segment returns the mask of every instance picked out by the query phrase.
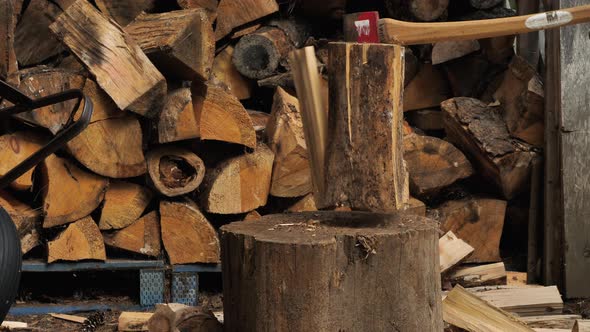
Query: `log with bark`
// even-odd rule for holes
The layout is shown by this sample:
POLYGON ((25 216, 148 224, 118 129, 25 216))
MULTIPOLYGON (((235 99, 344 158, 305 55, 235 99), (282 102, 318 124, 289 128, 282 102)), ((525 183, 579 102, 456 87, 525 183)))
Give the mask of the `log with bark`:
POLYGON ((171 332, 180 331, 203 332, 222 332, 223 326, 211 312, 207 311, 200 307, 192 307, 176 303, 160 304, 156 305, 156 310, 147 323, 149 331, 158 332, 171 332))
POLYGON ((358 212, 309 212, 266 216, 257 221, 232 223, 221 228, 221 237, 224 249, 222 261, 224 292, 224 330, 229 331, 282 331, 286 330, 309 331, 388 331, 393 328, 399 331, 442 331, 440 299, 440 280, 436 245, 438 236, 435 224, 424 217, 389 214, 378 214, 358 212), (406 252, 416 253, 411 259, 404 258, 406 252), (392 297, 402 296, 404 301, 391 301, 392 297))
POLYGON ((263 17, 278 11, 278 3, 274 0, 242 0, 238 1, 232 0, 220 0, 217 10, 218 16, 215 34, 216 40, 220 40, 231 32, 235 28, 263 17))
POLYGON ((252 81, 243 76, 237 69, 233 62, 233 56, 235 49, 233 46, 229 45, 217 54, 214 60, 212 69, 211 78, 212 83, 220 85, 222 84, 226 86, 229 91, 239 100, 248 99, 251 97, 254 85, 252 81))
POLYGON ((169 91, 162 111, 159 115, 157 126, 158 140, 159 143, 166 143, 196 138, 200 137, 198 120, 194 111, 190 88, 177 88, 169 91))
POLYGON ((150 202, 153 194, 146 188, 135 183, 118 181, 111 181, 105 195, 104 202, 99 221, 99 228, 102 230, 121 229, 127 227, 138 219, 142 214, 150 202))
POLYGON ((168 255, 171 264, 212 263, 218 263, 220 259, 220 251, 219 240, 216 231, 194 203, 189 201, 181 202, 160 201, 160 210, 159 208, 162 239, 164 247, 168 255))
POLYGON ((42 188, 43 208, 44 216, 43 227, 46 228, 65 224, 79 220, 87 216, 98 207, 103 200, 108 183, 107 179, 81 169, 69 160, 51 155, 39 166, 41 177, 40 187, 42 188))
POLYGON ((52 241, 48 242, 48 264, 60 260, 69 261, 92 260, 106 260, 106 252, 103 238, 98 227, 92 218, 88 216, 71 224, 52 241))
POLYGON ((113 247, 148 256, 158 257, 161 253, 161 239, 159 221, 158 215, 156 211, 152 211, 132 223, 128 226, 113 233, 103 233, 105 244, 113 247))
POLYGON ((447 201, 431 212, 439 222, 441 229, 446 232, 451 231, 474 248, 474 253, 464 262, 477 263, 485 263, 498 262, 501 260, 500 253, 500 241, 504 224, 506 208, 506 201, 477 197, 454 201, 447 201))
POLYGON ((121 27, 125 27, 127 25, 143 12, 155 9, 157 0, 135 0, 131 1, 125 0, 94 0, 98 8, 104 15, 109 17, 116 21, 121 27))
POLYGON ((160 111, 166 92, 166 82, 164 78, 129 35, 119 26, 106 18, 88 2, 84 0, 77 0, 49 27, 52 31, 86 66, 91 73, 96 77, 96 81, 113 100, 120 109, 128 109, 141 115, 153 117, 160 111))
POLYGON ((17 22, 17 17, 20 11, 17 11, 15 0, 7 0, 0 3, 0 79, 6 80, 7 77, 18 70, 18 65, 14 48, 15 34, 15 30, 17 22))
MULTIPOLYGON (((48 138, 35 132, 20 131, 0 136, 0 161, 0 177, 4 176, 9 171, 15 167, 46 144, 49 140, 48 138)), ((18 190, 25 190, 30 189, 33 183, 32 177, 34 169, 31 169, 11 183, 11 187, 18 190)))
POLYGON ((403 158, 402 110, 401 99, 403 88, 403 48, 396 45, 388 45, 345 43, 331 43, 330 47, 329 68, 330 94, 329 122, 324 174, 324 190, 318 200, 319 208, 349 207, 354 210, 383 211, 393 211, 402 209, 408 198, 403 194, 407 193, 405 178, 406 174, 403 158))
POLYGON ((455 181, 469 177, 473 174, 473 169, 470 163, 461 151, 448 142, 434 137, 413 134, 404 136, 404 159, 407 164, 409 175, 411 194, 418 197, 429 196, 454 183, 455 181))
POLYGON ((236 97, 222 87, 209 83, 203 84, 194 80, 192 87, 192 93, 193 107, 196 114, 199 127, 200 138, 203 140, 214 140, 238 144, 251 148, 256 147, 256 136, 251 119, 246 110, 236 97))
POLYGON ((270 194, 277 197, 297 197, 305 195, 312 191, 311 178, 308 157, 307 146, 306 146, 298 100, 281 88, 277 88, 274 96, 271 115, 266 128, 269 147, 275 155, 274 161, 270 194))
POLYGON ((166 13, 150 14, 142 13, 125 28, 126 32, 133 38, 150 59, 166 77, 191 81, 197 79, 205 81, 209 79, 214 57, 215 42, 212 27, 204 10, 194 9, 175 11, 166 13))
POLYGON ((148 172, 153 186, 162 194, 168 197, 174 197, 189 193, 197 189, 203 180, 205 173, 205 166, 203 161, 197 155, 190 151, 182 148, 170 146, 161 146, 149 151, 147 156, 148 172))
POLYGON ((543 85, 540 78, 535 69, 524 59, 518 56, 514 56, 508 70, 505 73, 502 83, 494 95, 494 98, 502 104, 504 119, 507 125, 508 130, 512 136, 520 139, 530 144, 541 147, 544 143, 545 128, 544 127, 544 96, 543 85))
POLYGON ((444 113, 444 123, 448 138, 468 155, 478 172, 496 186, 498 190, 505 198, 510 199, 520 192, 525 190, 530 179, 531 162, 535 155, 530 145, 511 138, 499 109, 493 106, 489 106, 477 99, 460 97, 447 100, 441 104, 444 113))
POLYGON ((253 153, 248 153, 225 161, 208 171, 204 180, 201 195, 201 205, 207 212, 219 214, 236 214, 249 212, 259 207, 266 205, 270 189, 274 154, 266 145, 260 144, 253 153))
POLYGON ((40 209, 35 209, 29 205, 17 199, 7 192, 5 191, 0 191, 0 206, 8 213, 15 225, 21 241, 21 251, 23 255, 41 243, 40 242, 38 230, 39 222, 42 218, 41 211, 40 209))

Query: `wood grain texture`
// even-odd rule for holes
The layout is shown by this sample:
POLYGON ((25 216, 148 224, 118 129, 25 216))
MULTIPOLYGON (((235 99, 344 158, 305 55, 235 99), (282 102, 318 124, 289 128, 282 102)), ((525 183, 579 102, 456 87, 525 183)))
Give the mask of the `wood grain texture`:
POLYGON ((566 329, 571 332, 573 328, 576 320, 583 318, 579 315, 565 314, 563 315, 551 315, 531 316, 523 317, 521 318, 523 322, 527 323, 530 327, 535 328, 564 329, 566 329))
MULTIPOLYGON (((558 116, 558 121, 561 162, 561 195, 559 207, 563 212, 564 252, 563 261, 556 264, 563 264, 565 280, 564 288, 565 294, 568 298, 590 296, 590 284, 586 281, 590 271, 590 250, 588 246, 588 240, 590 236, 590 222, 586 217, 590 212, 590 202, 587 198, 590 193, 590 165, 587 161, 590 156, 587 148, 590 143, 590 114, 584 111, 587 107, 590 94, 587 87, 590 83, 590 79, 584 73, 590 70, 590 65, 587 60, 587 55, 579 48, 587 46, 587 37, 585 31, 589 30, 590 24, 581 24, 562 29, 560 37, 559 60, 560 75, 557 79, 561 84, 554 93, 560 99, 559 106, 555 111, 558 116)), ((562 7, 585 5, 587 1, 577 0, 564 0, 560 2, 562 7)))
POLYGON ((439 240, 438 246, 439 250, 440 272, 442 274, 448 271, 453 267, 461 262, 473 252, 474 248, 462 240, 457 237, 451 230, 442 237, 439 240))
POLYGON ((160 193, 168 197, 174 197, 189 193, 197 189, 203 180, 205 173, 205 166, 203 161, 194 153, 189 150, 180 147, 170 146, 160 146, 148 151, 147 158, 148 171, 151 182, 160 193))
POLYGON ((451 95, 451 91, 448 83, 440 69, 435 67, 430 64, 422 64, 419 69, 416 75, 407 85, 403 91, 403 110, 406 111, 416 110, 434 107, 438 107, 442 101, 448 99, 451 95))
POLYGON ((590 331, 590 320, 583 320, 579 319, 581 320, 576 320, 575 324, 573 328, 572 332, 586 332, 590 331))
MULTIPOLYGON (((435 23, 423 23, 405 22, 392 19, 382 19, 379 21, 381 42, 405 45, 411 45, 431 43, 440 41, 451 40, 461 40, 478 39, 517 34, 546 29, 548 26, 528 27, 525 24, 526 20, 533 15, 487 19, 483 21, 479 20, 435 23)), ((573 25, 586 22, 590 19, 590 5, 584 5, 584 2, 580 0, 571 0, 561 4, 564 6, 563 11, 568 11, 572 16, 572 20, 563 23, 555 22, 549 26, 551 28, 567 25, 573 25), (564 8, 575 6, 576 5, 580 6, 575 8, 564 8)))
POLYGON ((180 10, 165 13, 151 14, 142 13, 125 28, 126 32, 133 38, 158 69, 168 77, 187 80, 199 79, 205 81, 209 79, 214 58, 215 44, 212 26, 208 19, 205 11, 200 9, 180 10))
POLYGON ((510 287, 510 286, 487 287, 483 286, 469 289, 473 294, 495 306, 512 313, 522 316, 536 316, 548 313, 561 313, 564 305, 560 294, 556 286, 538 287, 510 287))
MULTIPOLYGON (((3 160, 0 164, 0 177, 4 175, 41 148, 49 142, 49 138, 34 132, 27 132, 21 131, 0 136, 0 160, 3 160)), ((25 173, 14 181, 11 185, 12 188, 19 190, 25 190, 30 189, 33 183, 32 175, 35 168, 33 168, 25 173)))
POLYGON ((99 228, 102 230, 121 229, 126 227, 137 221, 144 211, 147 206, 150 202, 153 195, 151 191, 140 185, 128 182, 116 181, 111 181, 105 195, 104 203, 99 221, 99 228))
POLYGON ((249 212, 261 206, 266 205, 270 189, 274 154, 267 146, 261 143, 253 153, 249 153, 226 160, 207 172, 201 193, 201 206, 208 212, 220 214, 236 214, 249 212))
POLYGON ((125 33, 121 27, 108 20, 89 3, 83 0, 78 0, 67 9, 50 27, 53 32, 87 67, 92 74, 96 76, 96 81, 113 100, 120 109, 128 109, 142 115, 150 117, 155 115, 160 111, 166 91, 166 82, 164 78, 129 35, 125 33))
POLYGON ((20 201, 7 192, 3 191, 0 191, 0 205, 8 214, 14 223, 20 238, 21 246, 21 254, 25 254, 42 243, 39 238, 39 223, 42 218, 41 209, 35 209, 26 203, 20 201))
POLYGON ((266 216, 257 221, 231 223, 221 228, 221 240, 224 248, 222 262, 224 293, 224 327, 227 331, 397 331, 442 331, 439 273, 436 244, 437 240, 436 226, 428 219, 416 216, 351 212, 309 212, 266 216), (405 298, 402 302, 390 300, 397 295, 405 298), (416 254, 410 258, 406 254, 411 252, 416 254))
POLYGON ((71 224, 54 240, 48 243, 48 264, 60 260, 67 261, 96 260, 106 260, 106 253, 103 238, 98 227, 92 218, 88 216, 71 224))
POLYGON ((533 332, 534 330, 530 328, 523 322, 519 319, 505 311, 483 300, 472 294, 460 286, 456 286, 451 292, 449 292, 443 301, 443 318, 445 322, 470 332, 475 332, 492 331, 496 332, 505 331, 533 332))
POLYGON ((227 35, 235 28, 278 11, 278 5, 275 0, 242 0, 238 1, 232 0, 220 0, 218 7, 218 15, 217 24, 215 32, 215 36, 216 40, 219 40, 227 35))
POLYGON ((215 230, 204 216, 192 202, 174 202, 162 201, 160 204, 160 218, 162 237, 163 243, 171 263, 172 264, 207 263, 218 263, 220 258, 220 248, 218 236, 215 230))
POLYGON ((39 166, 41 174, 42 180, 40 184, 42 189, 43 207, 44 217, 43 227, 47 228, 69 223, 83 218, 87 216, 98 207, 103 200, 108 182, 105 178, 83 170, 68 160, 51 155, 39 166))
POLYGON ((409 174, 411 194, 418 197, 435 193, 458 180, 466 178, 473 174, 473 169, 470 163, 462 152, 448 142, 435 137, 413 134, 409 135, 405 135, 403 139, 404 151, 404 159, 406 163, 409 174))
POLYGON ((504 224, 506 207, 507 201, 483 198, 467 198, 462 200, 446 202, 436 209, 437 218, 443 231, 451 231, 474 248, 474 253, 464 262, 477 263, 483 263, 498 262, 501 260, 500 253, 500 241, 504 224))
POLYGON ((308 157, 308 153, 304 135, 303 126, 298 99, 278 86, 274 95, 271 115, 266 128, 266 132, 268 139, 268 145, 275 155, 270 194, 277 197, 297 197, 306 195, 312 191, 311 174, 308 157))
POLYGON ((329 80, 338 84, 330 84, 330 102, 328 136, 324 170, 325 190, 319 200, 319 208, 326 208, 344 206, 357 210, 376 211, 394 211, 403 208, 406 198, 405 166, 403 161, 402 108, 403 74, 403 48, 398 46, 374 44, 330 43, 329 80))
POLYGON ((113 233, 103 233, 104 240, 107 245, 147 256, 158 257, 161 253, 161 238, 158 212, 152 211, 132 223, 126 227, 113 233))
POLYGON ((510 199, 526 188, 530 180, 531 162, 535 155, 530 145, 511 138, 498 108, 486 104, 476 99, 462 97, 447 100, 441 104, 444 114, 445 129, 450 141, 462 149, 470 159, 477 171, 495 185, 500 193, 506 198, 510 199))
POLYGON ((167 98, 161 113, 160 113, 157 125, 158 143, 166 143, 196 138, 200 136, 198 120, 194 111, 190 88, 171 89, 168 93, 167 98))
POLYGON ((238 144, 251 148, 255 148, 256 144, 256 136, 251 119, 246 110, 236 97, 222 87, 209 83, 204 84, 194 81, 191 89, 192 93, 193 107, 199 123, 200 138, 203 140, 214 140, 238 144))
POLYGON ((18 67, 15 50, 14 51, 15 34, 15 30, 17 22, 17 15, 21 12, 17 12, 16 3, 17 0, 7 0, 0 3, 0 79, 6 80, 9 74, 11 74, 17 71, 18 67))
POLYGON ((238 71, 233 63, 232 59, 234 51, 234 46, 229 45, 217 54, 214 60, 211 76, 211 81, 216 84, 224 84, 231 93, 237 98, 241 100, 250 98, 254 86, 253 82, 245 77, 238 71))
POLYGON ((453 273, 449 275, 450 280, 455 284, 458 284, 464 287, 471 287, 506 284, 506 280, 507 276, 505 266, 503 262, 473 266, 458 267, 453 273))
POLYGON ((113 19, 123 28, 144 11, 154 10, 157 0, 135 0, 131 1, 125 0, 94 0, 98 8, 104 15, 113 19))
POLYGON ((149 312, 122 312, 118 318, 117 323, 117 330, 120 332, 129 332, 148 331, 148 326, 147 321, 152 317, 153 313, 149 312))
POLYGON ((211 24, 216 20, 217 16, 217 8, 220 0, 176 0, 179 6, 184 9, 190 9, 201 8, 206 10, 209 20, 211 24))

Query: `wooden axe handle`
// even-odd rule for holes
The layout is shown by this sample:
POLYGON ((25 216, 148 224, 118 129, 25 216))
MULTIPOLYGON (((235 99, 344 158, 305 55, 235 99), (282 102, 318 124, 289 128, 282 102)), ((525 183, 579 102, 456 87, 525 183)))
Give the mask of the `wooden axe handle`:
POLYGON ((379 26, 380 39, 382 43, 388 43, 405 45, 424 44, 442 41, 477 39, 518 34, 576 24, 590 21, 590 4, 576 7, 537 14, 494 19, 435 23, 417 23, 400 21, 392 19, 379 19, 379 26))

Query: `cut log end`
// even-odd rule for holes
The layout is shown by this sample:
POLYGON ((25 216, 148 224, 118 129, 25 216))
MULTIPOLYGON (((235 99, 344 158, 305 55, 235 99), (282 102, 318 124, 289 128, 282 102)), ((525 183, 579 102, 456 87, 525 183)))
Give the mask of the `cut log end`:
POLYGON ((147 157, 148 163, 148 168, 151 181, 159 192, 169 197, 174 197, 188 193, 197 189, 203 180, 205 173, 205 166, 202 160, 195 154, 187 150, 175 147, 159 147, 149 152, 147 157))
POLYGON ((104 205, 102 209, 99 225, 101 230, 120 229, 127 227, 139 218, 149 203, 152 197, 152 193, 146 188, 136 184, 116 181, 118 182, 111 182, 105 196, 104 205))
POLYGON ((103 238, 97 225, 91 217, 87 217, 69 225, 56 239, 48 243, 48 264, 60 260, 69 261, 92 260, 106 260, 106 253, 103 238))

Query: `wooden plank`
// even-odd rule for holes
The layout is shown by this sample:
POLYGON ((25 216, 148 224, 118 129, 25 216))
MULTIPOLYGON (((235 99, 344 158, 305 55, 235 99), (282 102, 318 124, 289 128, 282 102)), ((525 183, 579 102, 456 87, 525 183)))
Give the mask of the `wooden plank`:
POLYGON ((78 0, 67 9, 50 27, 54 34, 87 66, 91 73, 95 75, 97 83, 110 96, 120 109, 127 109, 145 116, 155 116, 161 108, 165 99, 166 89, 166 82, 164 78, 128 34, 123 31, 121 27, 106 18, 88 2, 84 0, 78 0))
MULTIPOLYGON (((590 201, 589 197, 590 193, 590 149, 590 112, 587 111, 590 94, 588 87, 590 83, 590 63, 587 58, 587 52, 579 52, 583 48, 587 49, 589 24, 580 24, 561 29, 560 42, 560 64, 561 74, 559 78, 561 83, 560 94, 561 98, 560 107, 560 140, 562 180, 562 204, 565 243, 562 248, 566 248, 564 254, 565 277, 564 292, 568 298, 590 297, 590 284, 587 279, 590 272, 590 248, 587 243, 590 238, 590 201)), ((588 4, 583 0, 564 0, 559 3, 564 8, 588 4)))
POLYGON ((464 287, 505 284, 506 282, 506 272, 504 263, 500 262, 498 263, 484 265, 463 267, 459 268, 448 277, 452 280, 451 281, 459 284, 464 287))
POLYGON ((561 313, 563 309, 563 302, 560 294, 556 286, 549 286, 547 287, 498 287, 494 289, 491 287, 479 287, 468 289, 476 295, 486 301, 504 310, 523 316, 535 316, 550 313, 561 313))
POLYGON ((456 286, 443 300, 443 318, 445 322, 471 332, 478 332, 523 331, 534 331, 517 318, 470 293, 460 286, 456 286))
POLYGON ((462 261, 474 251, 474 248, 469 245, 465 242, 458 238, 453 232, 449 231, 449 232, 439 239, 439 248, 440 266, 441 274, 445 272, 462 261))
POLYGON ((54 313, 50 314, 51 317, 76 323, 83 324, 86 322, 86 318, 84 317, 66 314, 52 314, 54 313))

